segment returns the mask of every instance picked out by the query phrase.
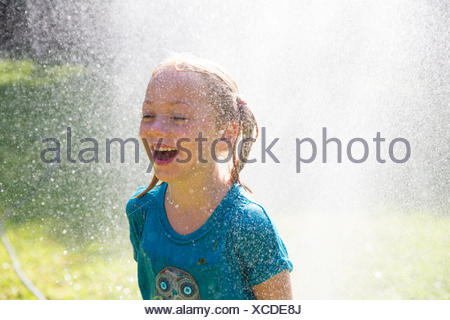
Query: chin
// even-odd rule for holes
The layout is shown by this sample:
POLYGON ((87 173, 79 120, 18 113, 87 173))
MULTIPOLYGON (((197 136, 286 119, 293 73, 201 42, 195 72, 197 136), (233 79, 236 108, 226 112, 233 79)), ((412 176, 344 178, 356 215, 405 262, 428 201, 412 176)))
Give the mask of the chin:
POLYGON ((177 175, 172 174, 174 173, 167 172, 164 170, 157 170, 155 167, 154 171, 156 176, 160 181, 169 183, 174 181, 177 180, 177 175))
POLYGON ((164 182, 170 183, 176 181, 180 179, 186 175, 186 173, 181 170, 178 170, 181 168, 171 168, 168 166, 161 167, 155 166, 154 169, 155 174, 158 179, 164 182))

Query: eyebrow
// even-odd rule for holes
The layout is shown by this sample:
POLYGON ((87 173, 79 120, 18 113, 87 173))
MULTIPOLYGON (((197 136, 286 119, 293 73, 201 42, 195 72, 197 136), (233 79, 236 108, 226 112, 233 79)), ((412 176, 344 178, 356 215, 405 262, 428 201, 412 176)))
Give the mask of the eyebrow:
MULTIPOLYGON (((183 104, 188 105, 190 104, 185 101, 181 100, 172 100, 174 101, 170 101, 169 104, 173 105, 178 104, 183 104)), ((152 100, 146 99, 144 100, 144 104, 151 104, 153 103, 152 100)))

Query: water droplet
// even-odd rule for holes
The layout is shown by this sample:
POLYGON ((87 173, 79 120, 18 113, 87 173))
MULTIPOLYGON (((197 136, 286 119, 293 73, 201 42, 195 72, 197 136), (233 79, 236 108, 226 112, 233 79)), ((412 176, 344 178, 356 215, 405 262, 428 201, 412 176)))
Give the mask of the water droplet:
POLYGON ((382 273, 380 271, 376 271, 375 273, 374 271, 374 276, 378 279, 382 278, 382 273))

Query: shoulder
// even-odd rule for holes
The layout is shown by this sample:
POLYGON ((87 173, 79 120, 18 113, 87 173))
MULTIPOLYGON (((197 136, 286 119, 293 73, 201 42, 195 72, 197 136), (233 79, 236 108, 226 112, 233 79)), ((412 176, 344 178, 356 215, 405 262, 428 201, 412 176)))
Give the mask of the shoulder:
POLYGON ((137 212, 151 205, 151 203, 155 201, 157 197, 157 194, 161 191, 160 184, 141 197, 137 197, 140 193, 146 189, 146 186, 142 186, 137 189, 129 198, 126 205, 126 212, 128 216, 132 215, 137 212))
POLYGON ((240 265, 244 272, 251 287, 258 285, 278 274, 284 270, 292 270, 292 263, 290 262, 286 248, 275 226, 263 206, 247 197, 245 193, 242 192, 236 199, 236 213, 233 218, 231 240, 233 250, 236 255, 240 265))
POLYGON ((263 234, 269 232, 269 233, 274 231, 274 227, 273 223, 270 218, 263 206, 256 202, 246 193, 243 193, 238 196, 238 202, 239 204, 233 224, 234 232, 242 233, 246 233, 247 235, 256 234, 263 234))

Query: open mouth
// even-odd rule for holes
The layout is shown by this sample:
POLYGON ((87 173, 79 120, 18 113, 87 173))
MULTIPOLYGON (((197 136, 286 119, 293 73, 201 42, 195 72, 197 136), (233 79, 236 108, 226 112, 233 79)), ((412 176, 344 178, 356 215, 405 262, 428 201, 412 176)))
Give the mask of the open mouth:
POLYGON ((153 146, 152 149, 152 155, 154 160, 156 164, 161 165, 167 164, 174 160, 174 159, 178 153, 178 151, 176 148, 168 147, 159 147, 153 146))

